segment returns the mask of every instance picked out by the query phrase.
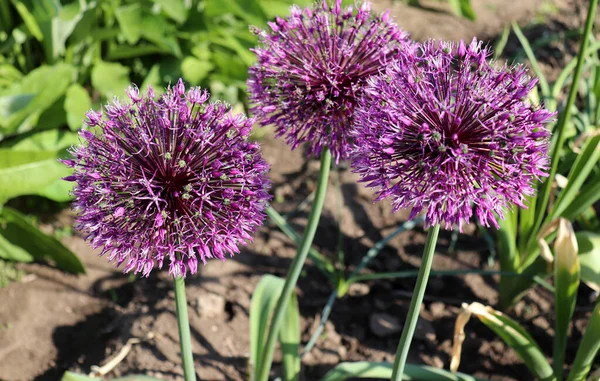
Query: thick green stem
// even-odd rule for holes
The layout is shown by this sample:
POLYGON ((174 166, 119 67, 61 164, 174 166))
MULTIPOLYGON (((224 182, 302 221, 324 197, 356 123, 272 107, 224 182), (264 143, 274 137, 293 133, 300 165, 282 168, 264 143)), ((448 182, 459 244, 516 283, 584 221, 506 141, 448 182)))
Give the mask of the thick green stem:
POLYGON ((537 233, 541 227, 549 200, 550 196, 551 187, 557 172, 558 165, 563 147, 566 139, 565 128, 571 117, 572 110, 576 99, 581 75, 587 53, 586 52, 595 16, 598 0, 590 0, 587 17, 577 59, 577 64, 574 73, 570 89, 565 107, 558 120, 555 132, 556 136, 552 144, 551 163, 549 176, 543 184, 538 196, 535 223, 532 233, 529 238, 527 247, 529 251, 535 245, 537 233))
POLYGON ((398 346, 394 363, 393 371, 391 381, 401 381, 403 376, 404 369, 413 335, 415 330, 419 314, 431 268, 435 251, 436 243, 440 227, 438 223, 429 230, 421 264, 418 275, 414 292, 411 301, 408 313, 398 346))
POLYGON ((187 304, 185 292, 185 282, 183 277, 176 277, 174 282, 175 287, 176 310, 178 323, 181 354, 184 372, 184 377, 185 381, 196 381, 196 373, 195 375, 193 356, 191 346, 190 328, 187 310, 187 304))
POLYGON ((321 153, 321 158, 320 169, 315 196, 314 202, 308 218, 308 223, 296 255, 291 264, 285 281, 284 286, 275 308, 269 331, 264 349, 264 356, 261 364, 259 364, 257 381, 267 381, 272 362, 276 340, 290 299, 311 246, 316 232, 324 202, 331 163, 331 153, 327 147, 321 153))

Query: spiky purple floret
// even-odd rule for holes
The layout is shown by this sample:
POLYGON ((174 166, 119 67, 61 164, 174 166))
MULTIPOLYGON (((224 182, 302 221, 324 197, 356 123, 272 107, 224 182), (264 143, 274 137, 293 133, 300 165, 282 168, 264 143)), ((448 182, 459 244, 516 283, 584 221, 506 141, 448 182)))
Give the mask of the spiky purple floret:
POLYGON ((238 245, 247 243, 264 218, 263 210, 268 199, 268 165, 261 157, 258 144, 247 141, 253 122, 242 114, 233 115, 227 105, 208 102, 209 94, 198 88, 186 90, 180 81, 156 101, 152 89, 142 95, 135 87, 128 90, 129 102, 125 103, 115 100, 106 106, 106 120, 100 112, 88 112, 87 125, 92 129, 81 131, 82 144, 70 150, 75 160, 65 160, 66 164, 74 169, 74 175, 66 179, 75 182, 73 207, 78 214, 76 227, 85 232, 94 249, 100 247, 117 266, 125 262, 124 273, 132 271, 147 276, 155 266, 161 268, 166 257, 169 263, 169 273, 178 277, 196 273, 199 259, 204 262, 209 258, 225 259, 225 255, 239 252, 238 245))
POLYGON ((533 181, 547 175, 549 132, 545 126, 553 117, 552 113, 529 102, 526 98, 538 81, 528 77, 523 66, 500 67, 487 62, 491 52, 475 39, 470 45, 430 41, 418 46, 412 55, 407 55, 377 76, 371 78, 358 107, 353 135, 357 143, 353 155, 353 167, 367 185, 378 189, 378 200, 391 198, 394 210, 412 207, 410 219, 426 208, 426 225, 444 224, 447 229, 470 221, 474 211, 482 225, 498 227, 495 214, 504 219, 504 210, 515 205, 525 208, 525 197, 534 194, 533 181))
POLYGON ((293 149, 308 141, 308 154, 318 157, 323 147, 329 147, 336 161, 347 158, 350 143, 348 135, 357 101, 366 78, 375 74, 402 51, 409 44, 408 35, 396 26, 387 13, 377 17, 372 14, 368 2, 343 9, 340 0, 329 6, 325 0, 320 0, 311 8, 302 9, 297 6, 291 7, 291 14, 287 19, 277 18, 275 22, 269 23, 270 31, 257 31, 262 45, 255 49, 258 61, 249 71, 248 87, 250 100, 253 105, 251 109, 262 125, 275 124, 277 136, 283 136, 293 149))

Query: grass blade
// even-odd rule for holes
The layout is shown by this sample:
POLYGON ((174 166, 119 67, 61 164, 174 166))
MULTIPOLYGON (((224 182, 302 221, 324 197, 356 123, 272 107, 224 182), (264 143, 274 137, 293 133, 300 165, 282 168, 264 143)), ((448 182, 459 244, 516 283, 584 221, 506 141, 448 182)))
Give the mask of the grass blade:
POLYGON ((587 327, 582 339, 569 375, 566 381, 584 381, 591 368, 593 362, 600 347, 600 305, 598 302, 593 311, 587 327))

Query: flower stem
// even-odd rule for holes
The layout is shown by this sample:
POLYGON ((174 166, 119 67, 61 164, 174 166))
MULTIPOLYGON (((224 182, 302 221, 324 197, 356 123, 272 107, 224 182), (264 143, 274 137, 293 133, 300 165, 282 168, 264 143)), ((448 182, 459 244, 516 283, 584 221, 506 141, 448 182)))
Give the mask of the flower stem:
POLYGON ((181 354, 183 364, 185 381, 196 381, 196 373, 195 375, 193 356, 191 346, 190 328, 187 310, 187 303, 185 291, 185 282, 183 277, 176 277, 174 282, 175 286, 176 311, 179 331, 181 354))
POLYGON ((275 342, 281 326, 285 312, 314 238, 317 228, 323 206, 328 182, 328 178, 331 164, 331 153, 328 148, 324 148, 321 153, 321 158, 320 169, 315 196, 314 202, 308 218, 308 222, 296 255, 291 264, 285 281, 284 286, 275 308, 264 350, 262 361, 257 369, 257 381, 267 381, 272 362, 274 352, 275 342))
POLYGON ((436 224, 429 230, 421 264, 416 282, 415 291, 412 297, 408 313, 398 346, 395 360, 393 370, 391 381, 401 381, 410 346, 419 315, 420 307, 422 303, 433 260, 435 252, 435 248, 440 226, 439 224, 436 224))

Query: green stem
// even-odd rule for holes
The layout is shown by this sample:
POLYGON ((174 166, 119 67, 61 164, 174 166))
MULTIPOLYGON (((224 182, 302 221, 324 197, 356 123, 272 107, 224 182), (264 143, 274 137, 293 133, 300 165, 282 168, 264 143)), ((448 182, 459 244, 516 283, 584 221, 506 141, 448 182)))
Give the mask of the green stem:
POLYGON ((543 184, 538 197, 538 201, 536 211, 535 225, 529 238, 527 248, 530 249, 535 244, 535 240, 538 232, 544 219, 544 215, 549 201, 551 186, 556 175, 562 149, 566 140, 566 136, 564 133, 567 122, 570 120, 573 107, 576 99, 584 62, 587 54, 586 51, 588 46, 589 38, 592 28, 598 0, 590 0, 584 31, 582 37, 575 70, 573 76, 572 82, 565 107, 559 118, 556 128, 556 137, 553 142, 552 148, 550 172, 548 177, 543 184))
POLYGON ((303 266, 315 235, 323 206, 327 187, 328 179, 331 163, 331 153, 328 148, 324 148, 321 154, 320 170, 316 189, 314 202, 308 218, 308 223, 296 255, 291 264, 285 281, 284 286, 275 308, 269 331, 264 349, 265 352, 261 364, 259 364, 257 381, 267 381, 273 358, 275 343, 291 296, 293 292, 303 266))
POLYGON ((175 286, 176 311, 178 324, 182 362, 183 362, 184 376, 185 381, 196 381, 196 373, 195 375, 193 356, 191 346, 190 328, 187 310, 187 304, 185 292, 185 282, 183 277, 176 277, 174 282, 175 286))
POLYGON ((398 346, 395 359, 391 381, 401 381, 410 346, 419 315, 420 307, 422 303, 435 252, 435 248, 438 235, 440 228, 439 224, 436 224, 429 230, 421 264, 415 287, 415 292, 412 297, 408 313, 398 346))

